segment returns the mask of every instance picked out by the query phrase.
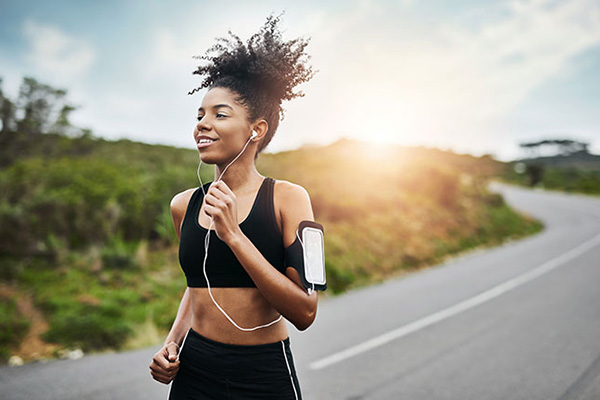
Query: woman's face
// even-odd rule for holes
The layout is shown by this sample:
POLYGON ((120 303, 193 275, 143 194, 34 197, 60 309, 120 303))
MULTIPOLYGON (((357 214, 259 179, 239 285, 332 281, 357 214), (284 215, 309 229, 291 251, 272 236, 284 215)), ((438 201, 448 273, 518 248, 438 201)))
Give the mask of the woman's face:
MULTIPOLYGON (((235 100, 234 92, 226 88, 216 87, 209 90, 203 99, 201 106, 198 111, 197 123, 194 130, 194 138, 203 162, 211 164, 216 164, 229 161, 239 154, 252 134, 252 129, 246 108, 235 100)), ((244 153, 250 151, 248 147, 244 153)))

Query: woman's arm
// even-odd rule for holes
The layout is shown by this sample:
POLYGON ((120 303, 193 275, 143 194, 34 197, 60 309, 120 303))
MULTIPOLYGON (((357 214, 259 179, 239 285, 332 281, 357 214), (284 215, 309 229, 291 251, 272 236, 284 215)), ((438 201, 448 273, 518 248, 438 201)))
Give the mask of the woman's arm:
POLYGON ((186 288, 182 297, 175 320, 172 325, 171 329, 164 342, 165 346, 166 345, 174 341, 180 348, 187 331, 191 328, 192 310, 189 291, 189 288, 186 288))
MULTIPOLYGON (((162 383, 167 384, 174 378, 178 371, 179 365, 178 354, 186 333, 191 326, 192 310, 189 288, 186 288, 182 297, 175 320, 168 335, 161 349, 155 354, 149 367, 152 375, 154 379, 162 383)), ((190 197, 183 192, 174 197, 170 205, 172 219, 176 234, 180 241, 181 236, 181 222, 185 213, 190 197)))
MULTIPOLYGON (((186 287, 180 303, 176 317, 170 331, 165 340, 165 344, 174 342, 180 346, 186 333, 192 324, 192 308, 190 299, 189 288, 186 287)), ((181 225, 189 202, 191 197, 192 189, 180 193, 173 198, 170 204, 170 209, 175 232, 179 240, 181 240, 181 225)))
POLYGON ((162 383, 166 384, 170 383, 177 373, 179 368, 179 364, 178 355, 184 338, 187 331, 191 325, 191 305, 188 287, 186 289, 181 300, 176 318, 168 335, 163 345, 154 355, 150 365, 151 374, 154 379, 162 383))
MULTIPOLYGON (((207 212, 215 217, 215 228, 220 237, 231 249, 269 304, 280 313, 300 330, 305 330, 312 324, 316 316, 318 297, 316 290, 309 294, 304 288, 296 270, 288 268, 285 276, 275 269, 247 237, 243 233, 237 223, 237 212, 234 205, 235 201, 235 196, 223 181, 215 183, 218 190, 211 198, 207 198, 207 212)), ((281 212, 284 242, 285 247, 294 241, 299 222, 303 220, 314 220, 310 199, 306 190, 300 186, 291 184, 286 182, 281 188, 278 200, 278 204, 285 204, 281 212)))

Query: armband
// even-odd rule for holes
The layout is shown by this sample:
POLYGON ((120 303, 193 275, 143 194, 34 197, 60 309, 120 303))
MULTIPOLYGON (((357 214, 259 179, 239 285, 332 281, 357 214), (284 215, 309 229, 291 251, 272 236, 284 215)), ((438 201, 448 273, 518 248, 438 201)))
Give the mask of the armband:
POLYGON ((286 267, 291 266, 297 270, 303 284, 306 289, 320 290, 323 291, 327 289, 325 267, 323 225, 312 221, 302 220, 296 232, 296 238, 294 242, 285 249, 285 263, 286 267))

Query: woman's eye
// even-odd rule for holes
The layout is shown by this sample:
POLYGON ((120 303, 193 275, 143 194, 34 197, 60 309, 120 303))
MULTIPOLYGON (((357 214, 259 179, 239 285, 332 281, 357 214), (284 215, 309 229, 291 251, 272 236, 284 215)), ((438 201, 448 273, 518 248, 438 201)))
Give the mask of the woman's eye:
MULTIPOLYGON (((227 117, 227 115, 219 113, 216 116, 220 118, 223 117, 227 117)), ((197 116, 197 121, 199 121, 205 116, 199 116, 201 115, 197 116)))

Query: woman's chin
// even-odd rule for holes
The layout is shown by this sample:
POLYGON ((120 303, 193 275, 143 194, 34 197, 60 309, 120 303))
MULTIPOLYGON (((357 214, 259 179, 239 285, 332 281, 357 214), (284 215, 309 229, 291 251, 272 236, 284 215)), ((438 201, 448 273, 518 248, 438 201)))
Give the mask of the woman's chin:
POLYGON ((212 157, 208 154, 206 152, 200 151, 199 154, 200 158, 204 164, 214 164, 215 162, 214 158, 212 157))

